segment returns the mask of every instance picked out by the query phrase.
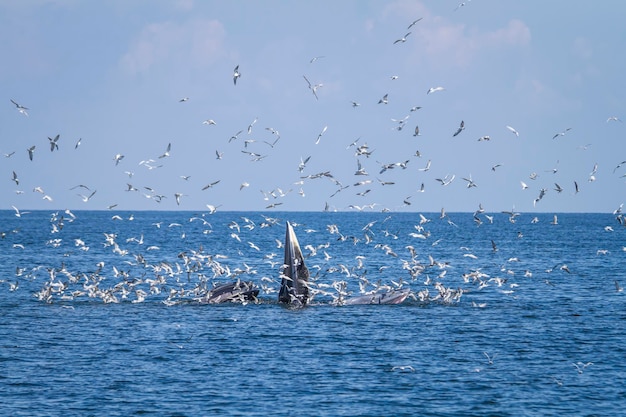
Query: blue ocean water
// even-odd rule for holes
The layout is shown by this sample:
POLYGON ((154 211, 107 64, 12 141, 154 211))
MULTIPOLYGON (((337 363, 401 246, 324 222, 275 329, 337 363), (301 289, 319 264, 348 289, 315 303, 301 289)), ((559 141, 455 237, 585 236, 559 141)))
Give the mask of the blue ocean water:
POLYGON ((553 214, 455 213, 371 213, 216 212, 212 215, 188 212, 31 212, 17 218, 11 210, 0 212, 0 414, 13 416, 248 415, 392 416, 502 415, 620 415, 626 406, 626 294, 619 289, 625 284, 626 231, 613 214, 558 214, 556 225, 553 214), (293 223, 311 275, 312 304, 299 310, 276 303, 286 221, 293 223), (239 279, 254 281, 261 289, 258 302, 206 305, 196 301, 214 285, 239 279), (401 305, 339 306, 341 299, 367 291, 394 287, 411 288, 411 296, 401 305))

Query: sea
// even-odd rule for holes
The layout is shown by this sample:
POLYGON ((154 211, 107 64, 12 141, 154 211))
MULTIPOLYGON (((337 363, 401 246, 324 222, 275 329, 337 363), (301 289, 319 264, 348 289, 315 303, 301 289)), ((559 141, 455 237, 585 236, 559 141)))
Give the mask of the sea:
POLYGON ((79 211, 0 212, 0 416, 506 416, 626 416, 626 271, 626 228, 619 213, 486 213, 301 212, 79 211), (277 303, 287 221, 293 225, 310 274, 311 301, 302 308, 277 303), (211 305, 201 301, 216 284, 251 280, 260 290, 258 298, 211 305), (348 297, 409 287, 410 296, 398 305, 342 305, 348 297))

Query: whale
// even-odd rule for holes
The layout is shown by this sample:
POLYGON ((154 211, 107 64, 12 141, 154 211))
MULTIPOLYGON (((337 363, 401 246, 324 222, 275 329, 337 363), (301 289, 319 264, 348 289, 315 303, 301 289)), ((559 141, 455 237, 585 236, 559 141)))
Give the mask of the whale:
POLYGON ((200 301, 202 304, 216 304, 228 302, 239 302, 256 301, 259 293, 259 288, 251 281, 241 281, 237 281, 218 285, 211 289, 200 301))
MULTIPOLYGON (((308 305, 310 300, 309 281, 310 276, 297 236, 291 223, 286 222, 284 246, 284 262, 280 269, 281 284, 278 294, 278 303, 292 307, 303 307, 308 305)), ((206 293, 199 301, 204 304, 216 304, 230 302, 240 303, 253 302, 258 302, 259 288, 253 281, 238 281, 217 285, 206 293)), ((358 295, 345 298, 341 297, 334 304, 340 306, 375 304, 401 304, 410 294, 410 288, 401 288, 387 291, 380 291, 368 294, 358 295)))
POLYGON ((308 286, 309 276, 309 271, 305 264, 304 259, 295 231, 290 223, 286 221, 286 228, 284 248, 284 262, 281 269, 281 284, 278 296, 279 303, 283 303, 288 305, 301 307, 306 306, 309 300, 309 290, 308 286))
POLYGON ((345 306, 350 305, 375 304, 401 304, 410 295, 410 288, 403 288, 401 289, 378 292, 370 294, 351 297, 337 301, 337 304, 345 306))

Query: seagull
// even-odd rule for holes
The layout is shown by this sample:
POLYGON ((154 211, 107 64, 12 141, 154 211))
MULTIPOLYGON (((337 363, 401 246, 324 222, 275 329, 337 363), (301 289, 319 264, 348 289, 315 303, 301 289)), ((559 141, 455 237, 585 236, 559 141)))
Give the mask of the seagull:
POLYGON ((476 183, 473 180, 470 173, 470 175, 469 178, 461 178, 466 181, 467 181, 467 188, 477 187, 476 183))
POLYGON ((385 94, 378 102, 378 104, 382 103, 384 104, 388 104, 388 94, 385 94))
POLYGON ((28 113, 25 111, 29 109, 28 108, 21 105, 16 102, 12 99, 9 100, 16 106, 16 107, 19 112, 26 116, 28 116, 28 113))
POLYGON ((622 122, 622 120, 615 116, 612 116, 608 118, 606 122, 609 123, 607 122, 613 121, 617 121, 622 122))
POLYGON ((481 136, 478 140, 479 141, 490 141, 490 136, 486 135, 485 136, 481 136))
POLYGON ((555 189, 553 189, 559 193, 561 193, 563 190, 561 186, 557 183, 555 183, 555 189))
POLYGON ((403 43, 406 42, 406 38, 411 34, 411 32, 407 32, 402 38, 398 39, 393 42, 395 44, 399 43, 403 43))
POLYGON ((594 364, 591 362, 584 363, 582 362, 576 362, 578 363, 574 363, 571 365, 575 366, 579 374, 582 374, 585 368, 594 364))
POLYGON ((613 173, 623 165, 626 164, 626 160, 621 162, 614 168, 613 173))
POLYGON ((451 176, 447 175, 443 178, 436 178, 436 181, 439 181, 443 186, 447 186, 448 185, 455 179, 455 175, 453 173, 451 176))
POLYGON ((326 57, 324 56, 316 56, 312 58, 312 59, 308 62, 313 63, 319 59, 326 57))
MULTIPOLYGON (((230 137, 228 142, 230 143, 232 141, 237 139, 239 135, 243 132, 243 130, 239 130, 238 132, 230 137)), ((211 119, 204 121, 203 124, 210 124, 211 119)), ((214 121, 213 124, 216 124, 214 121)), ((250 128, 251 130, 251 125, 250 128)))
POLYGON ((455 137, 464 130, 464 121, 462 120, 459 127, 455 133, 454 132, 453 137, 455 137))
POLYGON ((391 371, 410 372, 415 372, 415 370, 412 366, 408 365, 401 366, 399 365, 397 366, 393 366, 391 369, 391 371))
POLYGON ((327 126, 326 125, 318 135, 315 143, 317 145, 319 143, 322 136, 326 131, 327 130, 327 126))
POLYGON ((184 195, 181 193, 176 193, 174 194, 177 205, 180 205, 180 198, 184 195))
POLYGON ((202 188, 202 190, 207 190, 205 189, 211 188, 219 183, 222 180, 218 180, 216 181, 215 181, 211 183, 210 183, 202 188))
POLYGON ((305 75, 303 75, 303 76, 306 81, 308 85, 308 87, 312 92, 316 99, 317 101, 318 99, 318 95, 317 97, 316 91, 319 87, 323 87, 323 84, 318 84, 312 85, 305 75))
POLYGON ((181 102, 185 102, 189 100, 189 98, 187 97, 183 97, 185 98, 182 98, 178 101, 181 102))
POLYGON ((466 3, 465 2, 461 2, 461 4, 460 2, 454 10, 455 11, 462 7, 466 5, 466 3))
POLYGON ((424 168, 420 168, 417 170, 421 171, 425 171, 424 172, 429 170, 431 166, 431 160, 428 160, 426 165, 424 168))
POLYGON ((75 149, 77 149, 81 144, 82 138, 79 138, 75 145, 75 149))
POLYGON ((412 27, 417 23, 423 19, 424 18, 419 18, 415 20, 407 27, 407 31, 408 30, 412 27))
POLYGON ((357 159, 357 170, 354 175, 365 175, 365 176, 369 175, 366 171, 362 166, 360 162, 361 161, 357 159))
POLYGON ((355 101, 351 101, 353 109, 354 108, 355 108, 361 105, 359 104, 361 103, 359 103, 355 101))
POLYGON ((17 184, 15 185, 19 185, 19 180, 17 175, 15 171, 13 171, 12 174, 12 180, 17 184))
POLYGON ((440 86, 436 87, 431 87, 427 92, 427 94, 430 94, 436 92, 445 90, 445 88, 440 86))
MULTIPOLYGON (((25 211, 20 212, 20 210, 16 207, 13 204, 12 207, 15 211, 15 216, 19 218, 20 218, 22 215, 27 214, 31 212, 25 211)), ((617 281, 616 282, 617 284, 617 281)))
POLYGON ((306 165, 310 159, 311 157, 312 156, 308 156, 308 157, 304 159, 303 160, 301 156, 301 160, 298 167, 298 171, 302 173, 306 166, 306 165))
POLYGON ((211 125, 216 125, 216 122, 212 119, 207 119, 203 121, 202 124, 211 125))
POLYGON ((518 137, 519 137, 519 133, 512 127, 508 125, 505 127, 509 130, 518 137))
POLYGON ((420 135, 419 130, 419 126, 416 126, 415 129, 413 136, 418 136, 420 135))
POLYGON ((98 190, 94 190, 89 196, 85 196, 81 194, 78 194, 82 199, 85 203, 89 201, 93 196, 96 192, 98 190))
POLYGON ((35 144, 27 149, 29 157, 29 158, 32 162, 34 153, 36 147, 35 144))
POLYGON ((60 137, 60 135, 58 134, 53 138, 48 137, 49 141, 50 141, 51 151, 51 152, 55 150, 56 148, 58 151, 58 141, 60 137))
POLYGON ((168 143, 168 145, 165 152, 161 155, 159 156, 160 160, 162 158, 168 157, 170 156, 171 144, 172 143, 168 143))
POLYGON ((360 137, 359 137, 347 146, 346 149, 348 149, 353 146, 357 146, 356 145, 360 139, 360 137))
POLYGON ((118 165, 120 161, 124 158, 124 155, 120 154, 116 154, 114 158, 114 159, 116 166, 118 165))
POLYGON ((239 71, 239 65, 238 65, 234 68, 233 75, 233 81, 235 86, 237 82, 237 79, 241 77, 241 75, 239 71))
POLYGON ((210 204, 208 204, 206 205, 209 210, 209 214, 214 214, 217 210, 218 207, 221 207, 219 206, 215 206, 210 204))
POLYGON ((567 129, 561 132, 555 134, 552 138, 553 139, 555 139, 560 136, 564 136, 566 133, 567 132, 573 128, 567 128, 567 129))
POLYGON ((497 355, 497 354, 498 353, 494 354, 491 358, 487 352, 483 352, 487 359, 489 364, 492 365, 493 363, 493 361, 497 355))
POLYGON ((253 125, 258 121, 258 117, 257 117, 248 125, 247 132, 248 135, 251 134, 253 125))

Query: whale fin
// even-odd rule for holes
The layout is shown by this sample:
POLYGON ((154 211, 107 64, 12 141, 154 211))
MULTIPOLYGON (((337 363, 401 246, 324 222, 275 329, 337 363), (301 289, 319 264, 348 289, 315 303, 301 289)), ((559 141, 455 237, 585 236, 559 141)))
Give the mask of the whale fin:
POLYGON ((303 255, 297 238, 294 230, 290 223, 287 221, 284 249, 284 262, 281 272, 281 285, 278 298, 279 302, 292 305, 304 306, 308 303, 309 295, 308 283, 309 277, 309 272, 305 264, 303 255))

